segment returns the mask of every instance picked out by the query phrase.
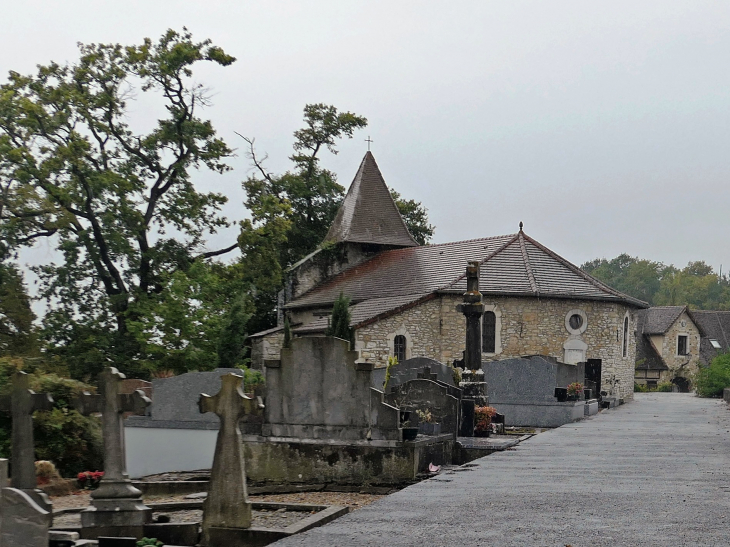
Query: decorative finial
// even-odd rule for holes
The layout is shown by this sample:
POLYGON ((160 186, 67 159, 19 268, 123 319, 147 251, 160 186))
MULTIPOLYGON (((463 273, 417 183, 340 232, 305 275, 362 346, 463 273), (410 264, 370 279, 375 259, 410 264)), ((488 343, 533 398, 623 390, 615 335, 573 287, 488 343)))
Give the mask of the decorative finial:
POLYGON ((364 140, 368 143, 368 151, 370 151, 370 144, 375 141, 371 140, 370 136, 369 135, 367 139, 364 140))
POLYGON ((523 230, 523 223, 521 220, 519 223, 519 231, 522 232, 523 230))

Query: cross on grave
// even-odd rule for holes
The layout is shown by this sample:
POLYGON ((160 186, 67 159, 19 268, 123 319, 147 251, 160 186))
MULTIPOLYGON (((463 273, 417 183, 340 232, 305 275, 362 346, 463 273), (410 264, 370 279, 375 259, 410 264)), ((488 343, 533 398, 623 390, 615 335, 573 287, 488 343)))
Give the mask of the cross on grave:
POLYGON ((249 528, 251 524, 251 504, 248 500, 242 437, 239 427, 239 421, 245 414, 258 414, 264 407, 260 397, 250 398, 244 395, 242 387, 243 377, 229 372, 221 377, 221 389, 216 396, 201 394, 198 404, 201 413, 212 412, 218 415, 220 422, 207 498, 204 503, 203 528, 204 544, 211 545, 211 540, 217 529, 233 529, 249 528))
POLYGON ((431 368, 429 367, 424 367, 421 372, 417 372, 417 378, 420 379, 426 379, 430 380, 435 381, 438 379, 438 374, 434 373, 431 373, 431 368))
POLYGON ((113 367, 107 367, 99 376, 99 394, 92 394, 85 392, 75 400, 75 407, 78 412, 84 415, 101 413, 103 443, 104 447, 104 476, 98 488, 92 492, 92 507, 81 513, 83 527, 115 526, 142 526, 151 516, 150 510, 142 501, 140 491, 132 485, 126 470, 125 445, 123 421, 125 412, 143 416, 151 402, 140 389, 131 394, 120 394, 121 382, 126 377, 113 367))
POLYGON ((46 497, 38 492, 35 471, 35 457, 33 431, 33 411, 50 411, 53 407, 53 400, 49 394, 34 393, 29 387, 30 376, 26 373, 21 371, 15 373, 12 378, 12 391, 10 397, 4 397, 0 402, 0 409, 11 413, 12 427, 12 448, 11 452, 12 474, 12 487, 26 491, 30 495, 42 506, 50 503, 46 497))

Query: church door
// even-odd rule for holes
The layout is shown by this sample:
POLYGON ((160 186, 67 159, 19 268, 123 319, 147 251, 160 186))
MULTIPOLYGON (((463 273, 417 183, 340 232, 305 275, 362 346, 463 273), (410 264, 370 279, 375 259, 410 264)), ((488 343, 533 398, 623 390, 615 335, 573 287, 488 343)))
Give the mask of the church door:
POLYGON ((600 399, 601 397, 600 393, 601 387, 601 375, 602 361, 599 359, 588 359, 585 365, 585 387, 593 390, 593 397, 600 399))

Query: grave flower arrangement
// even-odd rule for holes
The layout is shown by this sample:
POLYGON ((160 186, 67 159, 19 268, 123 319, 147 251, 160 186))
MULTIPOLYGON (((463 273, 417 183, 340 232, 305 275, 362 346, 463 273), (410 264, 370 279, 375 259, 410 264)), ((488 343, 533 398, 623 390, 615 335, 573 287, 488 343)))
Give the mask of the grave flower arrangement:
POLYGON ((569 397, 578 397, 582 394, 584 387, 582 383, 578 382, 574 382, 567 386, 567 393, 569 397))
POLYGON ((433 423, 433 417, 429 409, 424 411, 420 410, 416 410, 416 412, 421 422, 426 423, 433 423))
POLYGON ((488 436, 491 431, 491 425, 492 419, 497 413, 496 408, 489 406, 479 406, 475 408, 475 426, 474 431, 476 436, 488 436))
POLYGON ((79 487, 83 489, 90 490, 96 489, 99 485, 105 473, 101 471, 95 471, 93 472, 87 471, 77 474, 77 480, 79 487))

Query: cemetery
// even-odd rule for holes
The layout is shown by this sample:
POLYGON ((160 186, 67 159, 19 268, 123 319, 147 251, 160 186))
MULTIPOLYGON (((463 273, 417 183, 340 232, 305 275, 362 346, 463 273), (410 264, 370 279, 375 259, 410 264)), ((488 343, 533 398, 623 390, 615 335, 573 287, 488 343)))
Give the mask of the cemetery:
POLYGON ((51 396, 30 391, 27 373, 15 373, 11 395, 1 405, 13 418, 13 448, 9 485, 7 460, 1 460, 0 536, 4 545, 41 546, 103 545, 115 538, 130 538, 126 545, 148 536, 169 545, 233 546, 262 545, 320 526, 348 512, 347 506, 250 501, 249 492, 351 491, 388 493, 492 453, 507 450, 529 437, 504 435, 506 426, 557 427, 598 413, 598 401, 582 386, 583 364, 567 364, 542 356, 482 363, 481 346, 482 295, 479 291, 479 262, 470 262, 466 269, 466 291, 458 310, 466 317, 465 350, 460 370, 426 357, 414 357, 378 370, 352 349, 348 341, 331 336, 295 336, 281 351, 278 360, 266 360, 265 387, 257 385, 247 394, 241 369, 221 369, 156 379, 151 384, 128 378, 110 366, 99 375, 97 394, 82 392, 73 403, 80 414, 100 416, 104 445, 104 473, 88 479, 99 481, 86 508, 53 509, 52 503, 36 483, 32 413, 50 410, 51 396), (144 497, 153 494, 171 496, 175 501, 148 502, 144 497), (187 480, 147 480, 148 476, 176 477, 187 472, 187 480))

